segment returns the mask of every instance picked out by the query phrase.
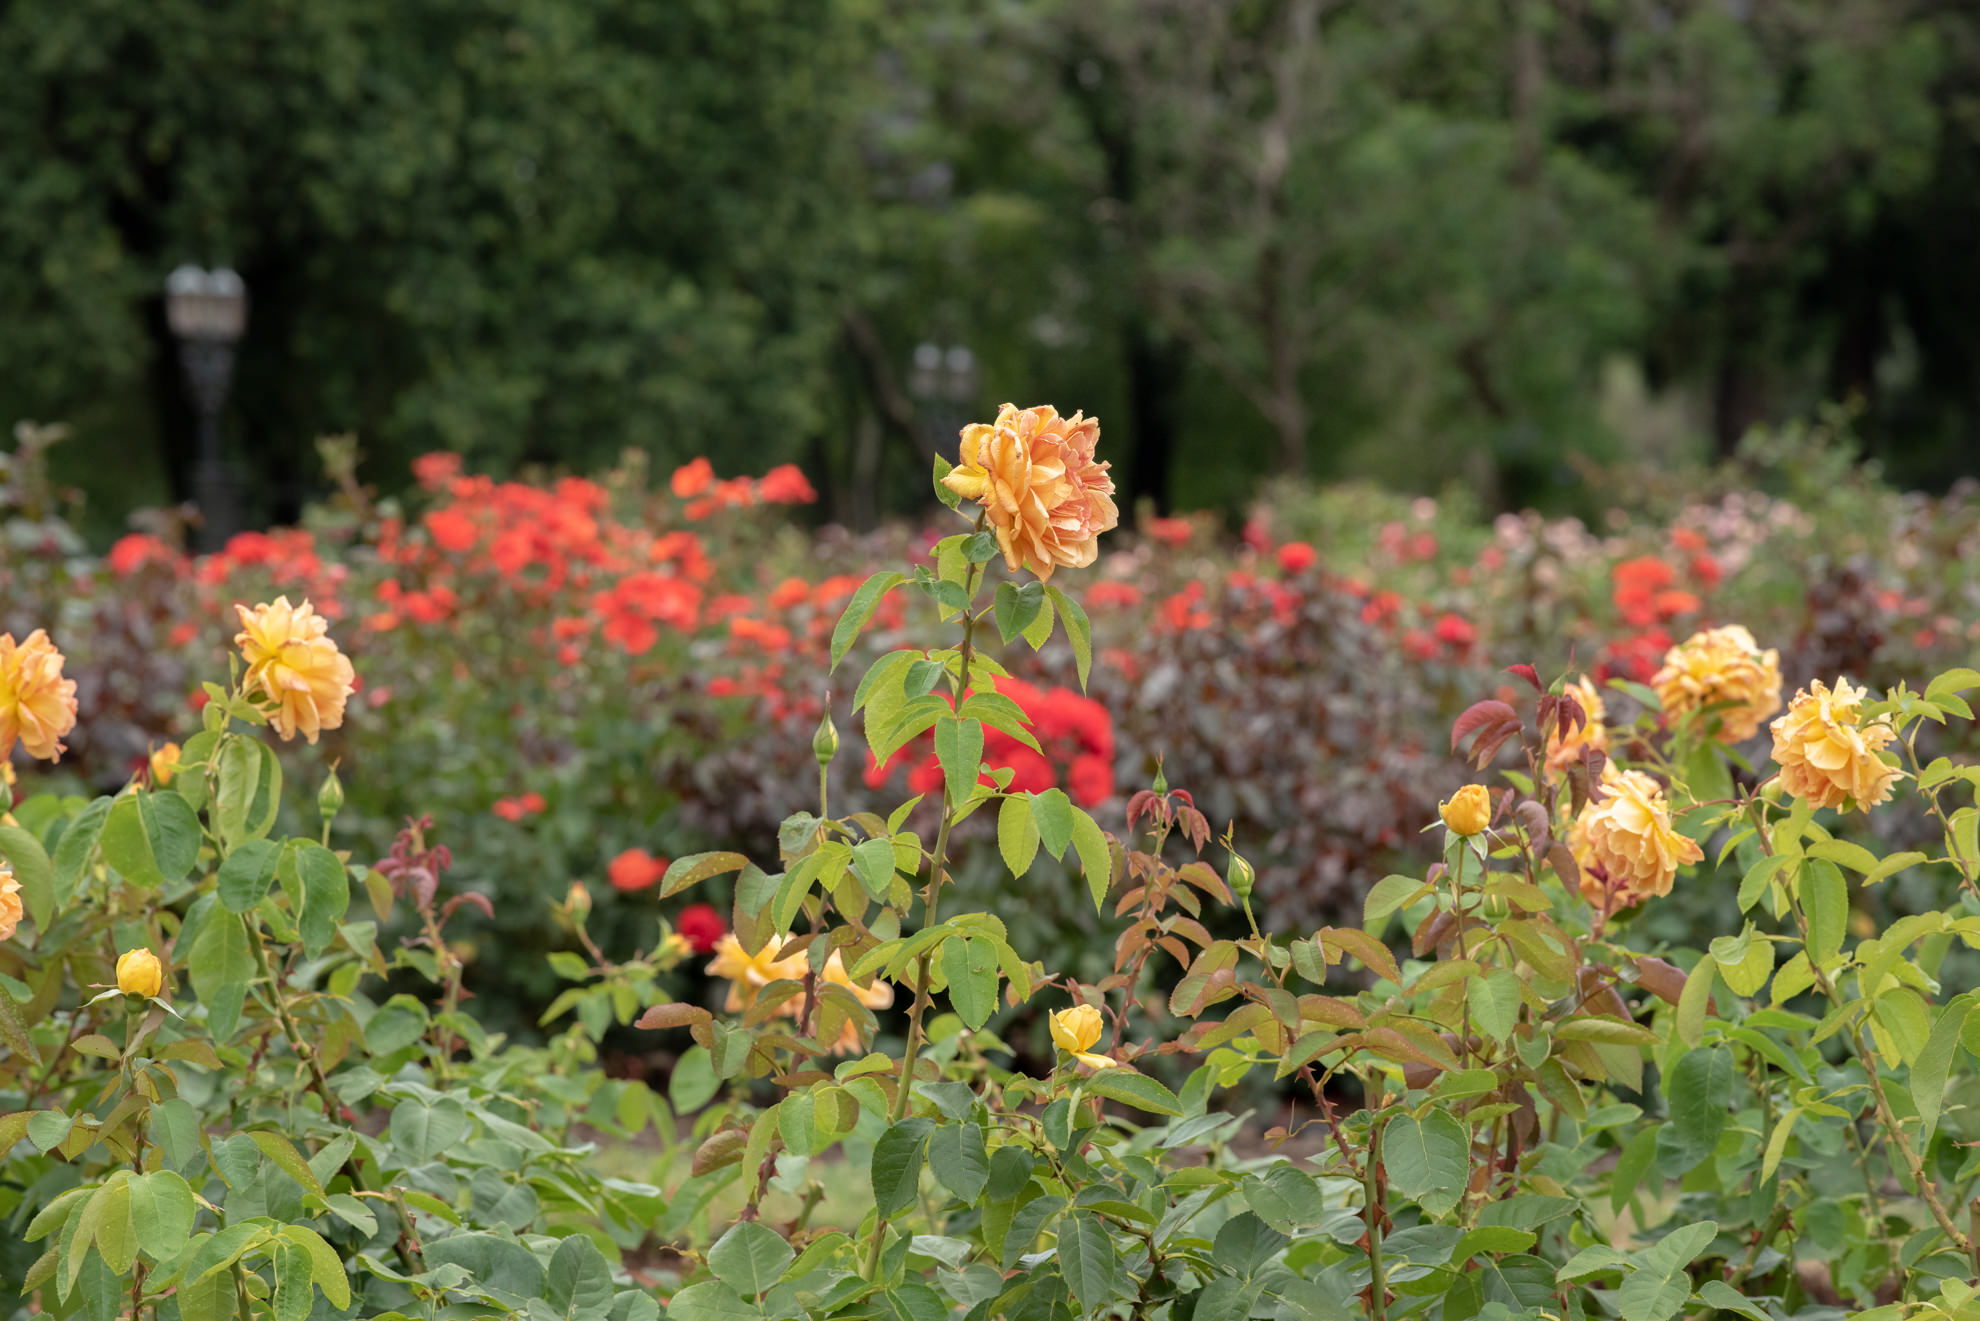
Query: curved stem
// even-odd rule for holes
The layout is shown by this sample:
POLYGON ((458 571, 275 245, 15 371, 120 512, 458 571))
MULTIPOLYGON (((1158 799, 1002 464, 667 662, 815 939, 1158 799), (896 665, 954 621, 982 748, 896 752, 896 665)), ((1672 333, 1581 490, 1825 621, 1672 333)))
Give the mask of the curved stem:
MULTIPOLYGON (((929 992, 932 967, 932 950, 924 950, 917 960, 914 997, 909 1006, 909 1031, 897 1087, 889 1115, 890 1127, 905 1118, 910 1099, 915 1062, 924 1043, 923 1015, 933 1002, 929 992)), ((940 888, 945 878, 948 842, 955 817, 948 804, 945 778, 942 818, 931 857, 929 880, 923 896, 923 928, 933 927, 937 919, 940 888)), ((975 618, 967 607, 961 614, 962 636, 955 705, 959 712, 967 698, 972 660, 975 618)), ((887 1221, 886 1217, 877 1217, 867 1256, 865 1275, 870 1280, 876 1277, 887 1221)), ((964 590, 972 604, 982 566, 972 562, 965 577, 964 590)), ((979 530, 984 521, 979 517, 979 530)))

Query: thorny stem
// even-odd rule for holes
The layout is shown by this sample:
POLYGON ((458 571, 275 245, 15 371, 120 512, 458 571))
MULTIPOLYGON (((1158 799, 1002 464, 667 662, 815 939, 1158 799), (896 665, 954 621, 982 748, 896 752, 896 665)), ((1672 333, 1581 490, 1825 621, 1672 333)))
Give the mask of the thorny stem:
MULTIPOLYGON (((909 1030, 900 1076, 888 1119, 890 1127, 904 1119, 910 1099, 915 1062, 923 1045, 923 1013, 933 1004, 929 991, 932 969, 932 951, 924 950, 917 960, 914 997, 909 1006, 909 1030)), ((931 857, 929 881, 924 892, 923 928, 932 927, 936 921, 940 888, 945 876, 948 843, 954 818, 948 807, 945 786, 942 817, 931 857)), ((975 619, 969 608, 961 613, 962 637, 955 706, 960 711, 967 697, 972 660, 975 619)), ((887 1218, 877 1216, 864 1273, 870 1281, 877 1275, 887 1218)), ((972 562, 965 576, 964 591, 972 603, 982 565, 972 562)), ((979 515, 977 526, 980 531, 985 519, 979 515)))
MULTIPOLYGON (((242 914, 241 919, 284 1032, 294 1055, 306 1065, 327 1117, 335 1118, 340 1109, 315 1052, 303 1036, 293 1018, 256 923, 250 914, 242 914)), ((424 1268, 418 1251, 409 1238, 412 1222, 409 1212, 394 1190, 391 1196, 401 1216, 403 1226, 396 1246, 402 1261, 411 1271, 423 1272, 424 1268)), ((354 1152, 344 1160, 343 1169, 355 1189, 362 1194, 370 1192, 354 1152)))

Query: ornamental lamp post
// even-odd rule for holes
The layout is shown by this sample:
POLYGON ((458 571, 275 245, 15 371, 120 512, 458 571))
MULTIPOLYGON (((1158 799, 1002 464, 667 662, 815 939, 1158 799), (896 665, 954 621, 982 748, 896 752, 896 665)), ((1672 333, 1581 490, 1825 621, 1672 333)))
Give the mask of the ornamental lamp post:
POLYGON ((239 525, 238 491, 221 455, 220 419, 229 387, 236 346, 244 330, 247 316, 247 293, 241 277, 231 269, 204 270, 192 265, 181 265, 167 277, 165 302, 168 324, 178 344, 180 360, 197 418, 197 451, 192 477, 192 496, 200 516, 200 548, 216 550, 239 525))
POLYGON ((943 346, 924 341, 914 349, 907 387, 922 416, 926 418, 930 443, 938 452, 947 453, 967 420, 978 390, 979 374, 973 351, 962 345, 943 346))

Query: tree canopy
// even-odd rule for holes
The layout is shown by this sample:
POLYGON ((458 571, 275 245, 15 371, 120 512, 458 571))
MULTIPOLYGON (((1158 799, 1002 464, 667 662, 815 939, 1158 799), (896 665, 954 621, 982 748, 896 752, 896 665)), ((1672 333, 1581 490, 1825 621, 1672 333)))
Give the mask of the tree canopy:
POLYGON ((262 517, 282 515, 317 479, 309 439, 354 430, 389 484, 415 453, 445 446, 488 466, 602 464, 622 449, 806 465, 837 516, 865 520, 907 498, 947 408, 918 396, 909 364, 917 344, 964 345, 980 365, 969 407, 1048 400, 1103 416, 1128 494, 1188 506, 1237 502, 1265 472, 1374 475, 1417 487, 1460 476, 1502 502, 1554 498, 1574 479, 1565 456, 1697 437, 1727 448, 1747 427, 1853 397, 1869 444, 1904 480, 1941 481, 1972 465, 1980 423, 1980 13, 1931 0, 1510 0, 1491 6, 1452 0, 761 0, 225 3, 20 0, 0 14, 0 165, 12 185, 0 208, 0 393, 8 414, 74 423, 68 468, 112 522, 129 502, 183 496, 192 430, 160 304, 163 274, 183 261, 236 266, 252 291, 227 430, 262 517))

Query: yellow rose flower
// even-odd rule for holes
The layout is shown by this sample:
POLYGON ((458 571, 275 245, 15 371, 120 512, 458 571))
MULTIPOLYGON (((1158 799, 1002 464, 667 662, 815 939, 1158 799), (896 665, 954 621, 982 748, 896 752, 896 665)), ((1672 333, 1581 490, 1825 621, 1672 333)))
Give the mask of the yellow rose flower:
POLYGON ((1040 580, 1048 580, 1057 567, 1087 567, 1097 559, 1097 537, 1119 523, 1109 463, 1094 460, 1100 424, 1079 414, 1062 419, 1050 405, 1020 410, 1007 402, 993 424, 970 424, 961 432, 960 463, 943 478, 943 485, 982 506, 1011 572, 1027 566, 1040 580))
POLYGON ((706 971, 710 976, 723 978, 731 982, 724 1008, 729 1013, 741 1012, 753 1004, 761 989, 778 980, 801 981, 808 969, 806 954, 801 951, 783 959, 774 957, 782 946, 774 941, 766 945, 753 956, 746 953, 736 935, 727 932, 718 942, 706 971))
POLYGON ((1852 801, 1861 810, 1885 802, 1901 772, 1877 754, 1896 739, 1895 729, 1882 720, 1864 727, 1859 709, 1868 693, 1842 677, 1832 693, 1819 679, 1795 696, 1787 712, 1772 723, 1773 759, 1781 766, 1780 783, 1791 796, 1819 808, 1842 808, 1852 801))
POLYGON ((1454 833, 1467 837, 1478 835, 1488 828, 1492 813, 1490 791, 1483 785, 1469 784, 1460 788, 1452 798, 1438 807, 1444 824, 1454 833))
POLYGON ((11 633, 0 633, 0 761, 10 755, 16 741, 24 745, 32 757, 56 761, 65 747, 59 740, 75 726, 77 710, 75 681, 62 678, 64 655, 52 645, 44 629, 36 629, 17 645, 11 633))
MULTIPOLYGON (((747 954, 735 934, 727 932, 718 942, 706 972, 731 982, 724 1010, 736 1014, 753 1004, 760 989, 777 980, 802 981, 810 967, 804 951, 782 958, 775 957, 781 946, 769 943, 753 957, 747 954)), ((869 1009, 885 1009, 893 1003, 893 990, 890 984, 876 979, 863 989, 852 981, 837 949, 828 956, 823 973, 824 981, 845 988, 869 1009)), ((859 1048, 858 1026, 849 1020, 832 1046, 833 1053, 844 1053, 859 1048)), ((803 997, 793 996, 780 1003, 774 1012, 777 1016, 796 1017, 802 1010, 803 997)))
POLYGON ((19 885, 10 866, 0 861, 0 940, 7 940, 13 937, 24 914, 19 885))
POLYGON ((118 989, 126 994, 153 997, 158 996, 163 984, 163 969, 158 959, 150 950, 140 948, 127 951, 120 956, 116 964, 116 976, 118 989))
POLYGON ((313 745, 320 730, 340 727, 355 675, 350 662, 327 635, 327 621, 316 614, 308 600, 293 608, 285 596, 251 610, 236 605, 244 629, 234 638, 248 666, 244 690, 276 704, 269 722, 284 739, 293 739, 299 731, 313 745))
POLYGON ((1744 626, 1730 625, 1697 633, 1669 651, 1651 683, 1667 716, 1674 719, 1711 704, 1730 702, 1734 705, 1719 708, 1720 741, 1736 743, 1752 737, 1763 721, 1781 708, 1781 681, 1777 650, 1760 651, 1754 638, 1744 626))
POLYGON ((175 742, 167 742, 151 754, 149 762, 152 781, 157 787, 165 787, 169 785, 177 770, 181 755, 181 747, 175 742))
POLYGON ((1545 765, 1548 775, 1561 775, 1569 765, 1581 761, 1584 750, 1606 751, 1608 743, 1606 725, 1606 708, 1598 689, 1585 675, 1567 688, 1577 699, 1588 720, 1584 725, 1563 730, 1559 724, 1550 730, 1545 765))
POLYGON ((1090 1051, 1097 1042, 1103 1027, 1102 1014, 1093 1006, 1084 1003, 1049 1014, 1049 1029, 1054 1043, 1081 1063, 1100 1069, 1115 1067, 1118 1061, 1090 1051))
POLYGON ((1700 861, 1703 855, 1697 843, 1673 831, 1667 799, 1659 784, 1643 771, 1619 771, 1612 762, 1605 770, 1601 784, 1606 797, 1586 804, 1570 830, 1569 846, 1581 870, 1580 888, 1585 898, 1606 913, 1670 892, 1678 865, 1700 861))

